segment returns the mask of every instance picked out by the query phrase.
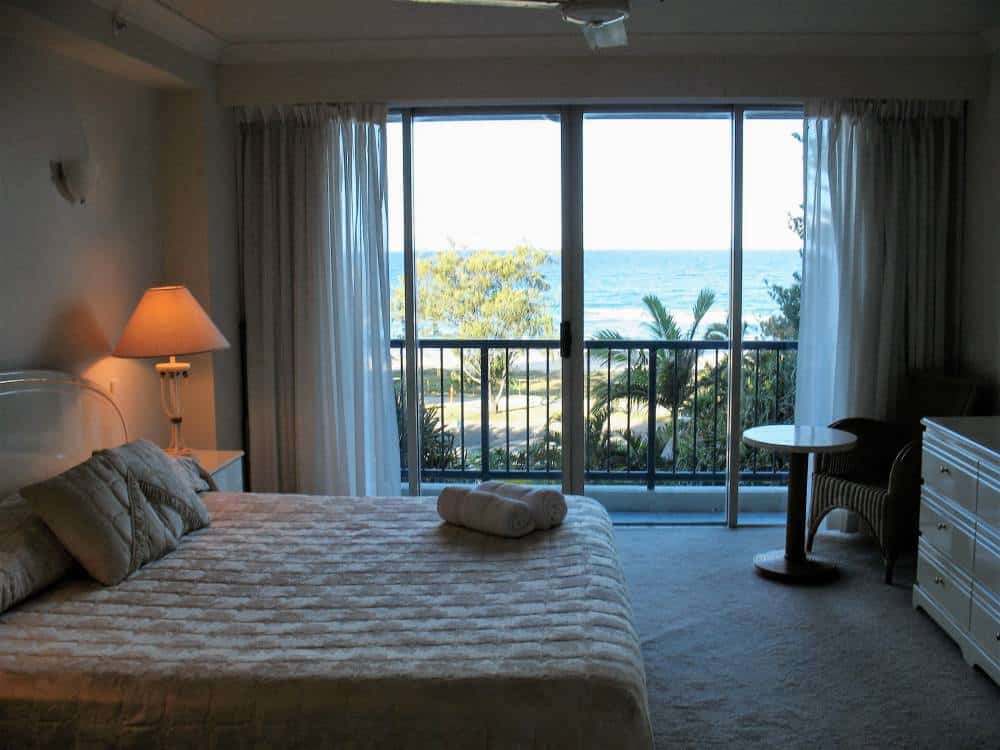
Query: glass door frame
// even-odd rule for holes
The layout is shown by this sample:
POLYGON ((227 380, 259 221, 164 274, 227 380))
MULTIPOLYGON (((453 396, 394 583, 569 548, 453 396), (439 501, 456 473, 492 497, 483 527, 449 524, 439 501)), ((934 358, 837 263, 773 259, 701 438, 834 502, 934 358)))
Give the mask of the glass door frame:
MULTIPOLYGON (((578 427, 574 434, 582 436, 584 432, 584 341, 582 336, 584 316, 583 155, 583 120, 587 114, 634 116, 672 116, 724 115, 729 117, 731 122, 736 122, 736 105, 724 103, 641 104, 589 104, 567 108, 567 117, 564 121, 564 139, 568 137, 569 143, 564 149, 576 162, 573 168, 563 165, 563 174, 575 180, 569 191, 564 184, 564 195, 569 194, 575 212, 568 212, 564 206, 564 217, 569 216, 576 221, 571 231, 564 230, 564 255, 563 259, 564 287, 564 320, 570 321, 572 331, 581 333, 573 336, 572 357, 568 363, 574 385, 579 381, 579 390, 563 391, 563 413, 569 412, 578 427), (567 134, 566 122, 572 124, 567 134)), ((585 446, 580 438, 575 453, 570 455, 579 463, 570 470, 564 463, 564 492, 584 494, 585 460, 585 446)), ((726 520, 729 523, 733 495, 730 490, 729 451, 727 442, 726 520)), ((731 192, 735 193, 735 175, 731 175, 731 192)), ((734 296, 732 278, 730 274, 730 299, 734 296)), ((731 162, 736 158, 730 138, 731 162)), ((732 425, 731 414, 727 412, 727 425, 732 425)), ((564 435, 564 456, 568 454, 564 435)), ((732 244, 729 258, 732 265, 732 244)))
POLYGON ((729 335, 727 403, 726 496, 725 508, 726 524, 729 528, 737 528, 739 520, 739 491, 742 444, 741 419, 743 338, 742 334, 743 256, 743 130, 745 107, 733 106, 731 117, 732 134, 731 141, 731 220, 729 314, 730 328, 729 335))
MULTIPOLYGON (((801 102, 777 103, 771 100, 759 103, 607 104, 569 104, 553 106, 484 106, 391 108, 392 115, 402 118, 403 148, 403 211, 406 411, 409 494, 419 496, 421 483, 418 408, 418 348, 413 201, 413 120, 437 117, 480 117, 486 119, 520 115, 541 115, 558 117, 561 130, 561 306, 560 315, 563 362, 562 402, 562 491, 579 495, 584 493, 586 450, 584 443, 584 351, 583 122, 585 114, 598 113, 630 115, 727 114, 731 123, 731 226, 729 294, 729 385, 742 383, 743 209, 743 126, 746 112, 801 112, 801 102)), ((726 503, 725 524, 734 529, 739 523, 740 458, 742 439, 740 428, 741 388, 727 387, 726 503)))
MULTIPOLYGON (((522 115, 552 117, 560 122, 562 142, 565 148, 565 129, 562 118, 566 108, 558 106, 444 106, 440 107, 393 107, 388 111, 392 117, 398 116, 402 123, 403 198, 404 310, 405 359, 404 366, 406 387, 405 410, 408 492, 410 496, 420 496, 422 480, 419 403, 420 393, 418 385, 419 341, 417 314, 416 254, 414 239, 414 170, 413 165, 414 121, 438 118, 497 119, 522 115)), ((561 231, 564 257, 566 240, 566 187, 563 179, 561 231)), ((564 489, 566 485, 567 461, 565 451, 562 469, 564 489)), ((564 148, 560 155, 562 173, 565 177, 566 155, 564 148)), ((563 430, 563 451, 568 440, 563 430)), ((562 307, 566 305, 565 291, 562 292, 562 307)), ((565 268, 562 272, 564 290, 566 285, 565 268)))
MULTIPOLYGON (((801 102, 794 103, 742 104, 733 106, 733 219, 732 223, 730 320, 739 322, 731 327, 729 358, 730 368, 730 387, 734 381, 740 384, 740 388, 728 387, 727 444, 726 522, 728 527, 735 528, 739 525, 740 479, 742 436, 741 431, 742 417, 743 309, 743 228, 744 208, 743 204, 746 187, 744 176, 744 126, 747 113, 771 113, 778 118, 796 113, 804 117, 804 108, 801 102), (738 335, 734 337, 732 328, 737 328, 738 335)), ((803 201, 805 193, 805 173, 803 169, 803 201)))

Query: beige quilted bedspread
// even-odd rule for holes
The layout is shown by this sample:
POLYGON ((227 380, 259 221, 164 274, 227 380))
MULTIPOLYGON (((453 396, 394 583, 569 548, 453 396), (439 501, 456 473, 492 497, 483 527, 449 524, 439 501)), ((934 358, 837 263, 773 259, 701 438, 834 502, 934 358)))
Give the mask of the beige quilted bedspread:
POLYGON ((431 500, 407 498, 321 498, 283 495, 207 494, 213 526, 185 538, 177 550, 110 589, 82 579, 66 582, 0 616, 0 747, 552 748, 649 748, 651 744, 643 665, 609 517, 595 501, 574 497, 564 526, 518 540, 498 539, 440 523, 431 500))

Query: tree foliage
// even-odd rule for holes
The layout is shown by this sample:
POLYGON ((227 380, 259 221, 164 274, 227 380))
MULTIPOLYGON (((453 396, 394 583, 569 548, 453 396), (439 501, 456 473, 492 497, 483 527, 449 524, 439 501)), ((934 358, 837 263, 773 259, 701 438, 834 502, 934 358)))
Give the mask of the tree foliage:
MULTIPOLYGON (((420 435, 421 467, 425 469, 449 469, 460 464, 461 457, 455 446, 455 432, 443 430, 437 409, 422 406, 421 410, 420 435)), ((407 424, 400 385, 397 381, 395 392, 396 413, 401 466, 407 467, 407 424)))
MULTIPOLYGON (((458 250, 453 243, 448 249, 417 261, 417 315, 421 336, 479 339, 514 339, 553 336, 555 325, 545 294, 551 289, 541 268, 552 259, 547 252, 522 243, 509 252, 480 249, 473 251, 458 250)), ((487 380, 494 409, 498 410, 506 387, 508 371, 521 356, 518 350, 506 352, 496 349, 489 354, 487 380)), ((482 385, 481 360, 473 356, 464 360, 464 376, 470 382, 482 385)), ((403 317, 403 289, 397 289, 392 301, 394 315, 403 317)))
MULTIPOLYGON (((779 313, 760 322, 761 334, 766 338, 780 340, 797 340, 799 332, 801 301, 801 288, 802 278, 800 270, 793 273, 793 282, 788 287, 764 281, 769 295, 779 307, 779 313)), ((788 226, 804 243, 804 214, 800 213, 796 215, 788 214, 788 226)), ((799 254, 801 259, 804 252, 800 249, 799 254)))
MULTIPOLYGON (((551 259, 547 253, 526 244, 519 245, 509 252, 487 250, 461 251, 452 244, 451 248, 417 260, 418 318, 421 336, 431 337, 452 336, 481 339, 545 337, 553 334, 554 322, 545 297, 550 288, 541 269, 551 259)), ((403 317, 403 292, 398 288, 393 298, 394 314, 403 317)))

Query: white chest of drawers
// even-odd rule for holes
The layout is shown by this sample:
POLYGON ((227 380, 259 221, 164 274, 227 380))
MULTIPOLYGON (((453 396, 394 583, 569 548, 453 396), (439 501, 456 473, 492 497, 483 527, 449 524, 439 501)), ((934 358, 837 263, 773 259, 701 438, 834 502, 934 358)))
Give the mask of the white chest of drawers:
POLYGON ((925 418, 921 472, 922 481, 917 576, 913 591, 913 606, 924 610, 959 644, 965 661, 980 668, 1000 684, 1000 417, 925 418))

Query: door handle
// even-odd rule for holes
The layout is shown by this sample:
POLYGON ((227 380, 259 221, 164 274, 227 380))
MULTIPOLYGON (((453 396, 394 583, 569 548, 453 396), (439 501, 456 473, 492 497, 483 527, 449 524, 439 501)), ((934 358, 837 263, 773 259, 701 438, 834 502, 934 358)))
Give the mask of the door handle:
POLYGON ((571 325, 570 321, 562 321, 560 325, 560 356, 564 359, 569 359, 571 355, 572 340, 571 325))

